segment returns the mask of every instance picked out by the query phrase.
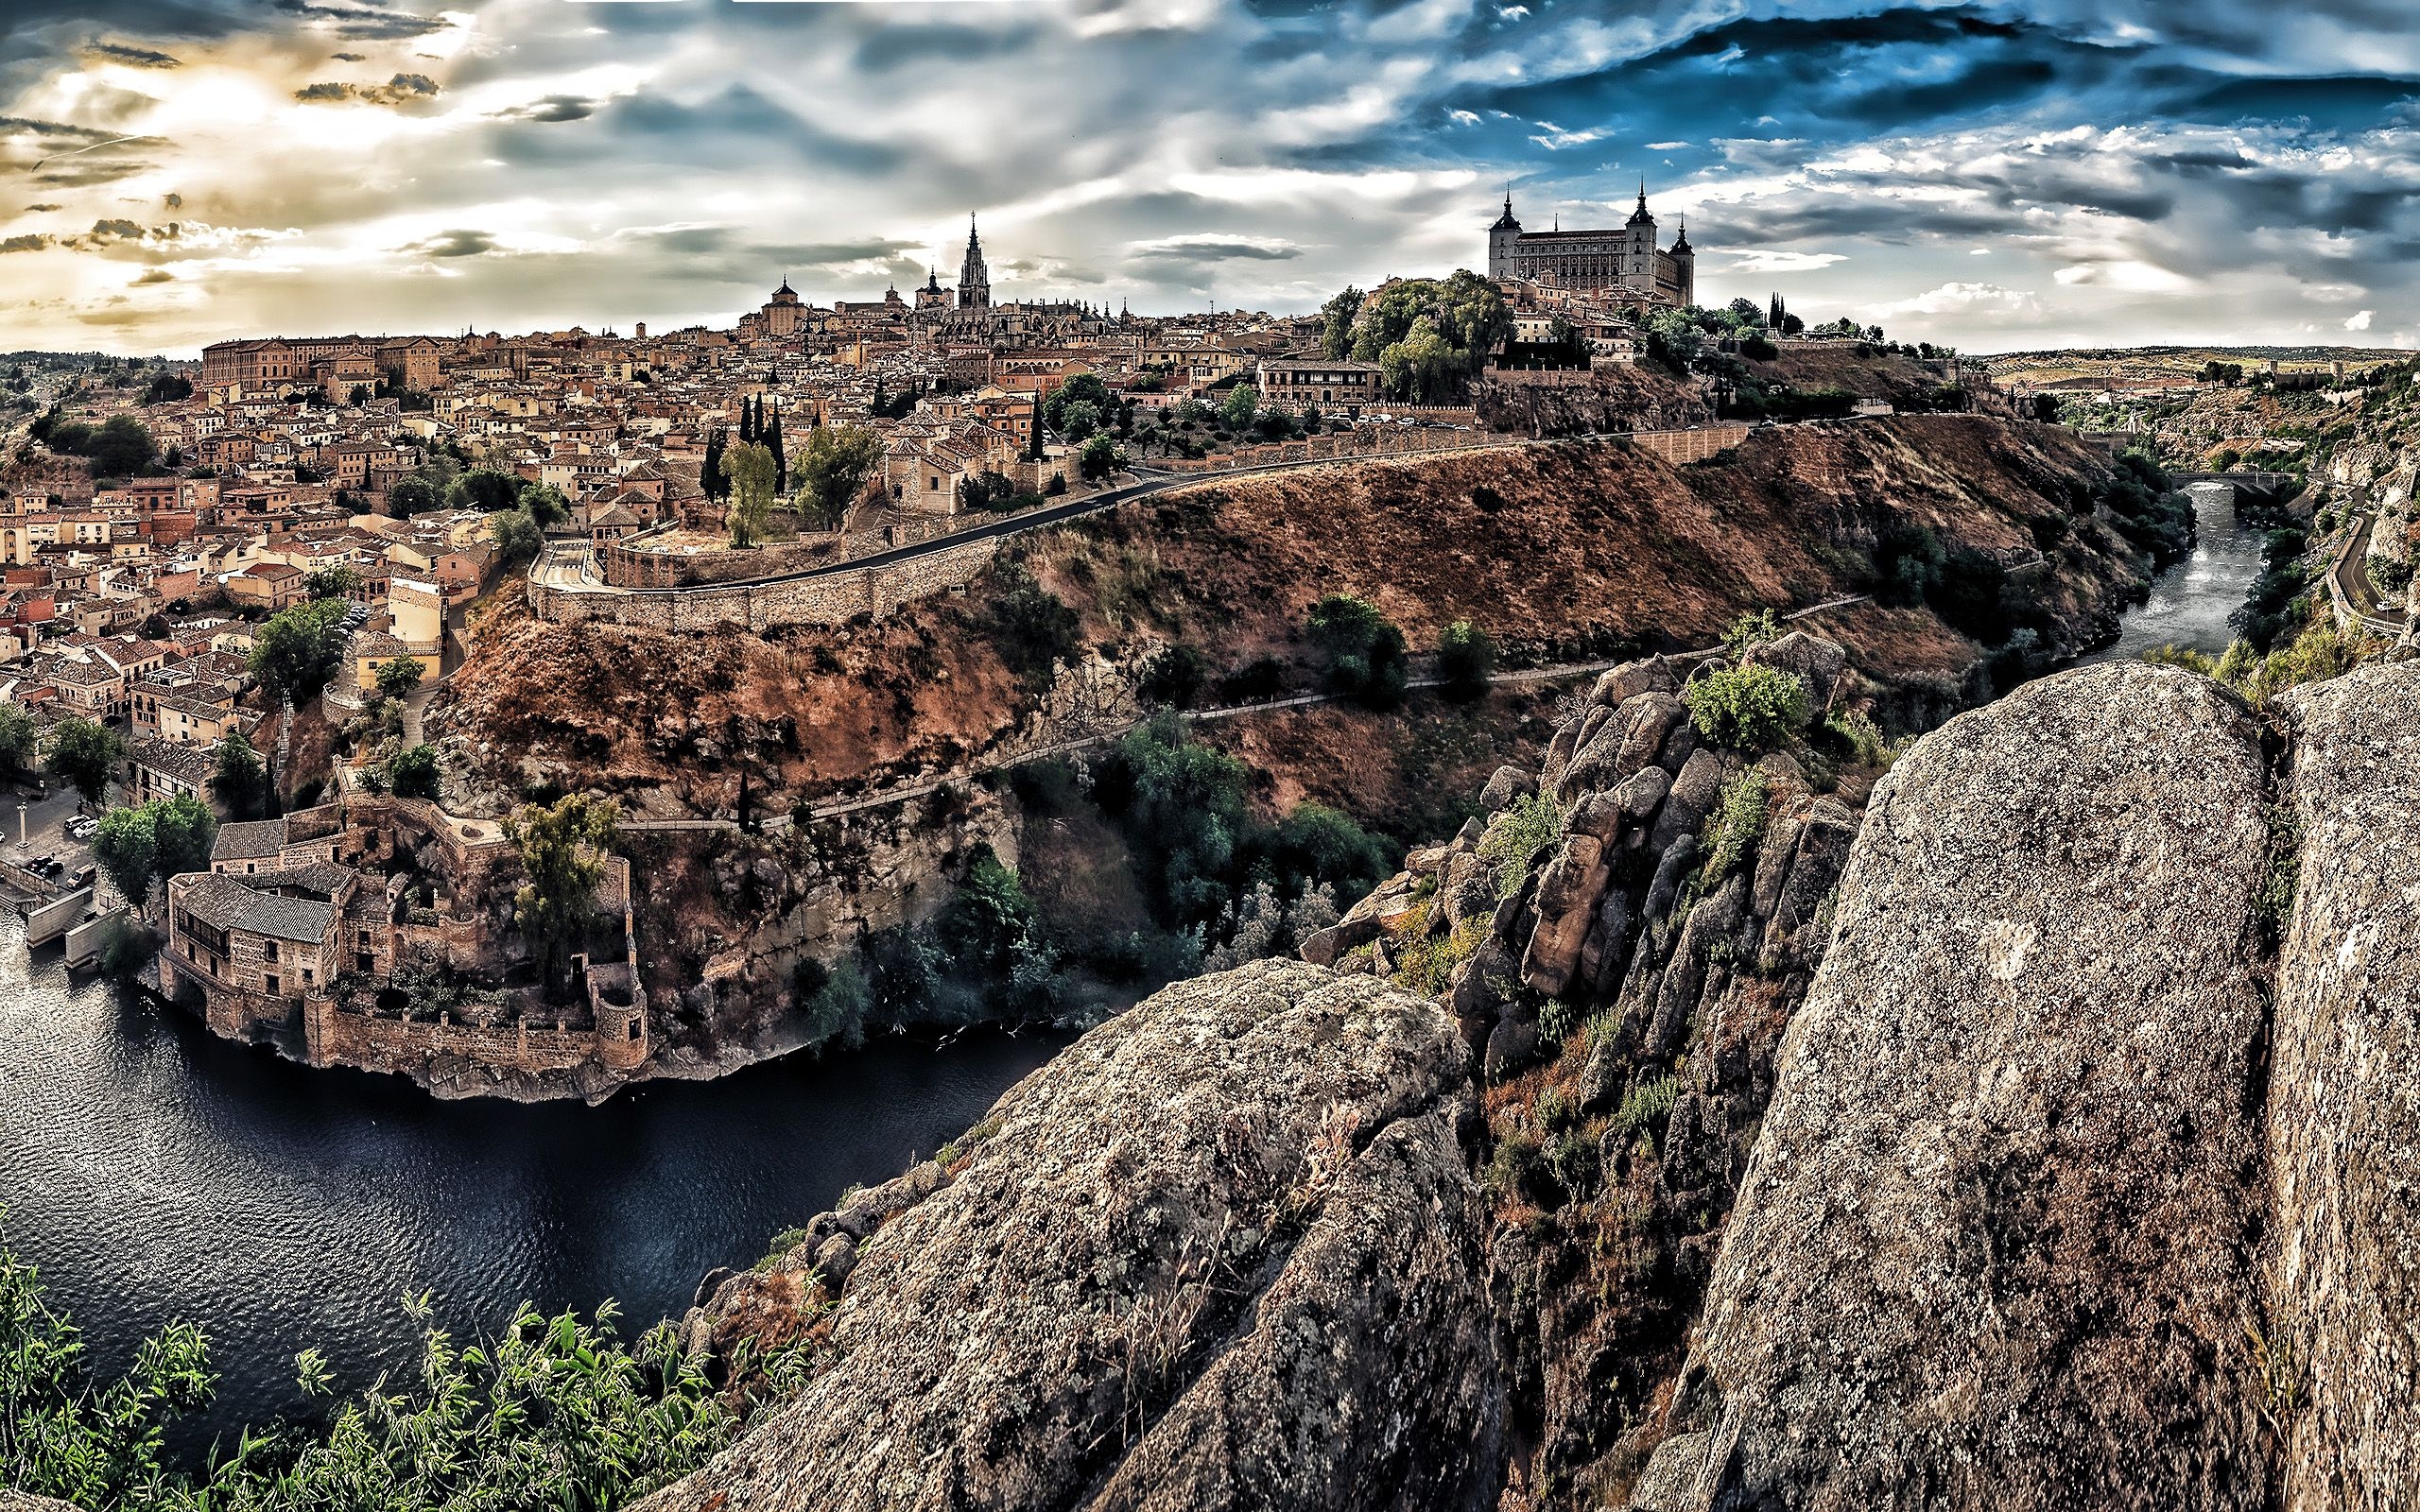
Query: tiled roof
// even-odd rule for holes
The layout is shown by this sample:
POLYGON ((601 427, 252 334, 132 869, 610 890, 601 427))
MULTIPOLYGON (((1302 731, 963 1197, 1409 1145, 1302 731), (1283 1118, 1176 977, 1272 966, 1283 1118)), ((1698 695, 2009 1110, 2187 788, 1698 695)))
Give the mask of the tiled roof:
POLYGON ((233 860, 255 860, 276 855, 285 844, 285 825, 282 819, 226 823, 218 828, 212 854, 213 863, 233 860))
POLYGON ((333 913, 332 905, 323 900, 259 891, 239 878, 212 872, 194 881, 182 898, 184 912, 220 929, 248 933, 283 940, 316 944, 323 938, 333 913))

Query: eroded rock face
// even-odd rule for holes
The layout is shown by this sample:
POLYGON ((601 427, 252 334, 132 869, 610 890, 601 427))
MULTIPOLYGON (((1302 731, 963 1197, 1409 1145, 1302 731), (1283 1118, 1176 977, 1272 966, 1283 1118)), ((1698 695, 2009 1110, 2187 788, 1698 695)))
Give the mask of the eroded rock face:
MULTIPOLYGON (((1469 1051, 1442 1009, 1366 977, 1340 978, 1300 963, 1267 961, 1172 987, 1080 1041, 997 1103, 971 1157, 890 1215, 867 1215, 830 1328, 831 1359, 807 1387, 700 1472, 643 1503, 651 1512, 707 1507, 788 1512, 923 1508, 1480 1507, 1494 1504, 1502 1475, 1501 1406, 1480 1285, 1482 1219, 1461 1143, 1469 1051)), ((769 1284, 745 1276, 724 1285, 709 1314, 769 1284)), ((775 1275, 804 1271, 809 1258, 795 1253, 775 1275)))
POLYGON ((2272 1358, 2308 1399, 2285 1449, 2284 1501, 2289 1509, 2405 1507, 2420 1479, 2420 663, 2363 667, 2337 680, 2296 691, 2286 702, 2293 741, 2290 799, 2300 835, 2297 904, 2280 955, 2270 1104, 2270 1154, 2277 1228, 2272 1358))
POLYGON ((2257 1507, 2266 1496, 2254 1376, 2242 1364, 2247 1324, 2255 1324, 2261 1000, 2255 975, 2255 902, 2265 873, 2264 768, 2254 728, 2233 700, 2204 679, 2132 663, 2051 678, 1945 726, 1909 753, 1876 790, 1843 879, 1829 951, 1783 1042, 1773 1100, 1740 1190, 1664 1443, 1634 1494, 1654 1508, 2257 1507))

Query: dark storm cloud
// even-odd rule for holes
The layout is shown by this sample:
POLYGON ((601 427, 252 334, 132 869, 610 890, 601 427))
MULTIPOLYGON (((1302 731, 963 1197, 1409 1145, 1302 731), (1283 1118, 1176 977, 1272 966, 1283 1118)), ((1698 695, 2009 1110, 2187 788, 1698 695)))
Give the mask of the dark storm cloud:
POLYGON ((586 119, 595 113, 598 102, 586 96, 568 94, 556 94, 544 96, 527 105, 491 112, 491 119, 558 124, 586 119))
POLYGON ((424 17, 405 12, 310 3, 306 0, 271 0, 274 9, 288 15, 328 25, 342 37, 369 40, 408 39, 444 30, 451 25, 441 17, 424 17))
POLYGON ((2332 77, 2237 79, 2214 84, 2190 96, 2171 103, 2169 111, 2180 118, 2221 124, 2252 121, 2290 122, 2303 120, 2330 130, 2358 129, 2381 123, 2397 108, 2420 96, 2420 79, 2356 76, 2332 77))
POLYGON ((488 232, 465 229, 444 231, 435 236, 409 244, 400 249, 408 254, 443 259, 479 256, 497 250, 496 238, 488 232))
POLYGON ((33 251, 45 249, 53 245, 53 238, 47 235, 35 233, 27 233, 0 238, 0 254, 33 251))
POLYGON ((135 67, 158 69, 173 69, 181 66, 181 60, 171 55, 155 50, 104 43, 89 44, 84 50, 88 57, 135 67))
POLYGON ((1290 244, 1268 239, 1208 233, 1177 236, 1135 245, 1130 251, 1137 259, 1196 264, 1232 260, 1286 261, 1300 257, 1303 249, 1290 244))
POLYGON ((442 93, 440 85, 426 75, 398 73, 387 84, 358 86, 344 82, 319 82, 294 90, 293 98, 303 103, 339 103, 354 101, 383 105, 421 104, 433 99, 442 93))

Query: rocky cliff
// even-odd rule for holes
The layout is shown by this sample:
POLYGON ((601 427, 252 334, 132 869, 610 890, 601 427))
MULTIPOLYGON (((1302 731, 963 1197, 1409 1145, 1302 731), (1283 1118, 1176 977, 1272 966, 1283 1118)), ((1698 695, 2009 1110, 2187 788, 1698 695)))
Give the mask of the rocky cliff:
MULTIPOLYGON (((2179 670, 2123 663, 2052 678, 1945 726, 1899 758, 1858 818, 1850 793, 1813 794, 1803 765, 1705 747, 1676 710, 1681 667, 1649 661, 1608 675, 1531 770, 1498 774, 1486 820, 1430 851, 1305 953, 1334 967, 1267 963, 1174 987, 1040 1071, 940 1160, 846 1203, 760 1272, 721 1280, 685 1324, 693 1346, 746 1369, 743 1337, 811 1346, 812 1383, 700 1476, 660 1494, 651 1510, 712 1506, 1634 1506, 1648 1512, 1746 1508, 2402 1506, 2420 1469, 2415 1399, 2411 1100, 2420 831, 2420 663, 2369 666, 2281 698, 2264 722, 2215 684, 2179 670)), ((1823 687, 1838 652, 1805 641, 1755 653, 1823 687)))
POLYGON ((1295 963, 1265 962, 1170 988, 1089 1036, 1006 1096, 960 1148, 818 1219, 771 1267, 723 1282, 687 1326, 701 1344, 717 1330, 805 1320, 819 1365, 805 1390, 699 1475, 644 1504, 654 1512, 717 1505, 777 1512, 895 1508, 1486 1506, 1493 1503, 1503 1404, 1482 1300, 1482 1213, 1462 1146, 1471 1110, 1461 1044, 1433 1004, 1295 963))

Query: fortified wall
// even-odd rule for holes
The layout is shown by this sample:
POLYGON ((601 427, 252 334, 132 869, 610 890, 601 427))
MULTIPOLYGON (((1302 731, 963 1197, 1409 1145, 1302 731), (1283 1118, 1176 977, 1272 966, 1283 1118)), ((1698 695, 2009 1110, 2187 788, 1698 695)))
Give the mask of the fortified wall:
POLYGON ((757 633, 784 625, 839 625, 862 613, 879 616, 906 602, 970 583, 994 557, 1001 541, 996 538, 969 542, 901 562, 802 577, 648 590, 561 588, 533 578, 528 582, 528 603, 539 619, 562 623, 609 622, 667 631, 734 626, 757 633))

